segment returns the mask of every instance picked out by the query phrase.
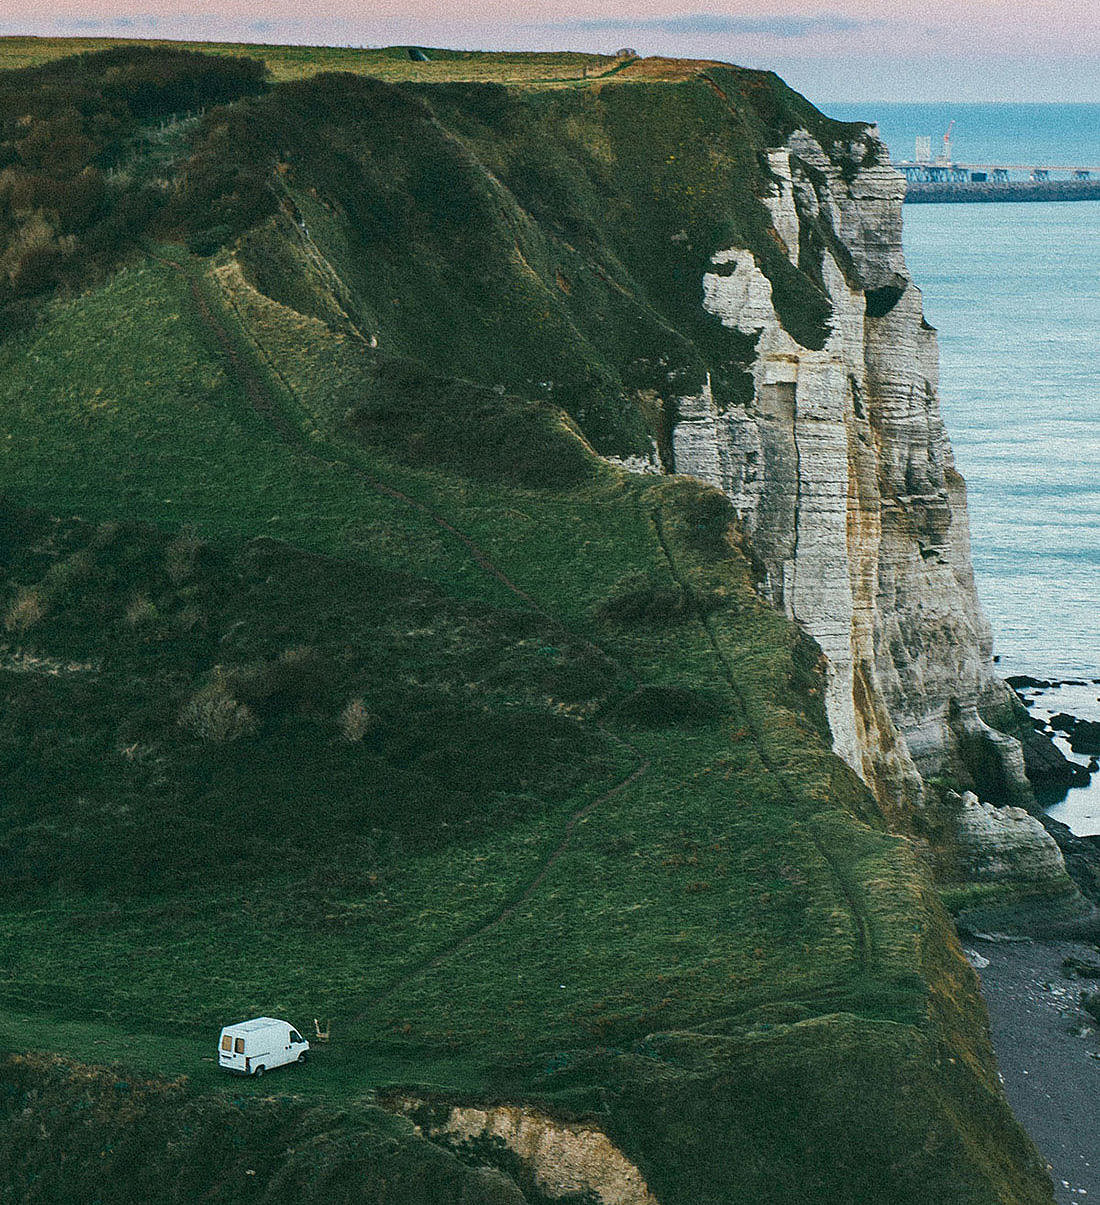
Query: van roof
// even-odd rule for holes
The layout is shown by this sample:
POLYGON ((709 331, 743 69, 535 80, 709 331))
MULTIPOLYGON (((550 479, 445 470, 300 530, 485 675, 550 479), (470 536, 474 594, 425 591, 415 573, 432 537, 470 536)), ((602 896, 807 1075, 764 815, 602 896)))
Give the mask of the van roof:
POLYGON ((266 1028, 273 1025, 288 1025, 287 1022, 268 1017, 260 1017, 224 1027, 222 1033, 242 1034, 266 1028))

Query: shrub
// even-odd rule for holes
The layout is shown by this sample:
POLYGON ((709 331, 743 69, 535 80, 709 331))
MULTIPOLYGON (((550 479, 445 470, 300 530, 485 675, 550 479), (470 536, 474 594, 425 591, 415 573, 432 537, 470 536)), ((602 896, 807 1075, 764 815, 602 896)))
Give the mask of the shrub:
POLYGON ((131 627, 139 627, 152 622, 157 618, 158 613, 155 605, 145 593, 139 593, 133 597, 125 612, 125 622, 131 627))
POLYGON ((606 694, 616 674, 616 667, 613 661, 595 649, 585 648, 567 652, 555 664, 550 665, 542 679, 542 685, 551 696, 566 703, 587 703, 606 694))
POLYGON ((200 52, 150 47, 120 47, 91 58, 90 62, 107 66, 102 78, 102 93, 109 101, 124 105, 137 117, 147 119, 224 103, 263 90, 267 67, 260 60, 248 57, 206 55, 200 52))
POLYGON ((49 596, 53 597, 90 580, 95 572, 95 559, 87 549, 80 549, 65 559, 57 562, 47 571, 44 581, 49 596))
POLYGON ((258 728, 258 721, 250 707, 236 699, 230 690, 221 667, 216 667, 211 681, 192 697, 182 710, 179 717, 180 726, 206 744, 223 745, 254 734, 258 728))
MULTIPOLYGON (((159 145, 142 136, 141 124, 252 95, 265 89, 263 66, 257 59, 207 55, 175 49, 130 46, 63 59, 38 67, 0 73, 0 268, 7 275, 11 300, 42 298, 59 287, 79 287, 116 263, 132 246, 132 239, 147 232, 168 198, 147 184, 146 177, 161 167, 159 145), (124 170, 110 182, 103 170, 119 166, 124 170)), ((218 189, 201 220, 206 227, 217 223, 218 204, 229 204, 247 215, 267 200, 256 195, 257 170, 237 166, 248 158, 232 145, 224 156, 227 187, 218 189)), ((0 336, 20 322, 0 319, 0 336)))
POLYGON ((296 646, 281 653, 278 658, 223 670, 227 686, 235 696, 250 706, 272 712, 291 708, 304 709, 318 700, 327 683, 326 670, 316 650, 307 646, 296 646))
POLYGON ((31 329, 36 323, 39 311, 36 305, 28 299, 22 299, 0 305, 0 339, 31 329))
POLYGON ((22 634, 40 620, 46 614, 46 605, 39 591, 33 588, 22 588, 5 613, 4 626, 6 631, 22 634))
POLYGON ((377 728, 379 723, 378 717, 369 711, 361 697, 357 697, 350 700, 338 715, 338 727, 342 738, 349 743, 358 743, 377 728))
POLYGON ((205 257, 211 255, 221 247, 230 241, 233 233, 229 226, 222 224, 196 231, 188 236, 187 243, 188 249, 192 254, 205 257))
POLYGON ((203 541, 198 537, 193 528, 188 527, 181 530, 167 545, 165 551, 165 572, 173 584, 178 585, 187 580, 194 572, 201 552, 204 547, 203 541))
POLYGON ((684 687, 646 684, 639 687, 615 708, 618 714, 624 720, 646 727, 656 727, 707 722, 716 718, 725 710, 718 698, 710 692, 684 687))
POLYGON ((414 463, 434 465, 477 479, 540 488, 567 488, 586 479, 593 471, 594 461, 575 428, 557 408, 546 401, 530 401, 458 379, 439 376, 409 361, 389 360, 379 364, 372 394, 349 409, 344 420, 356 439, 414 463))
POLYGON ((14 269, 11 280, 13 290, 18 296, 31 297, 44 293, 56 287, 63 280, 68 258, 66 252, 59 244, 34 246, 25 252, 14 269))

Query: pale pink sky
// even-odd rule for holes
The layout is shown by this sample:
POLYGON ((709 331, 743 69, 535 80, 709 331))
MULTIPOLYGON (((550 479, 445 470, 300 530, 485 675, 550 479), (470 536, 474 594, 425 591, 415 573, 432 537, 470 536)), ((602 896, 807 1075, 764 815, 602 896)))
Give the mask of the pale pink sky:
POLYGON ((572 48, 605 51, 629 44, 643 53, 710 57, 776 69, 790 82, 817 100, 934 99, 1100 100, 1100 0, 807 0, 745 0, 716 4, 700 0, 553 0, 534 5, 495 0, 462 3, 446 0, 310 0, 96 0, 6 0, 0 10, 0 33, 111 35, 364 45, 403 43, 485 49, 572 48))

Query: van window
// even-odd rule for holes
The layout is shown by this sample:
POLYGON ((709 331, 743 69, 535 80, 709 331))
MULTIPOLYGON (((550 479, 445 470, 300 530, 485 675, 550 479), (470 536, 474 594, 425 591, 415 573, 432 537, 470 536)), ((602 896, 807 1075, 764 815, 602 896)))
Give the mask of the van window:
POLYGON ((234 1052, 238 1054, 243 1054, 245 1049, 245 1043, 243 1037, 236 1037, 234 1045, 234 1052))
POLYGON ((291 1028, 290 1035, 290 1039, 292 1043, 301 1043, 303 1040, 300 1034, 295 1030, 291 1028))
POLYGON ((221 1049, 227 1052, 231 1051, 233 1043, 232 1035, 226 1034, 222 1036, 221 1045, 221 1049))

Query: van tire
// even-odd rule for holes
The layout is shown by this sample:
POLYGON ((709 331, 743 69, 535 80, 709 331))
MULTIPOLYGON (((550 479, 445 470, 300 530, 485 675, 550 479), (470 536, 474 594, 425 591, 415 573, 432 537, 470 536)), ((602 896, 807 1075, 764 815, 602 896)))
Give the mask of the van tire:
POLYGON ((299 1055, 296 1060, 296 1064, 302 1065, 306 1064, 307 1060, 308 1052, 303 1051, 299 1055))
POLYGON ((257 1078, 262 1078, 266 1068, 262 1065, 258 1065, 252 1074, 257 1078))

